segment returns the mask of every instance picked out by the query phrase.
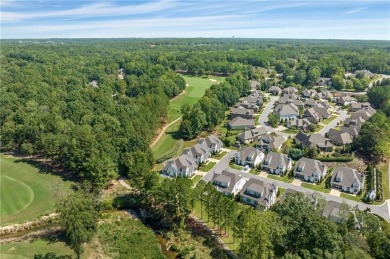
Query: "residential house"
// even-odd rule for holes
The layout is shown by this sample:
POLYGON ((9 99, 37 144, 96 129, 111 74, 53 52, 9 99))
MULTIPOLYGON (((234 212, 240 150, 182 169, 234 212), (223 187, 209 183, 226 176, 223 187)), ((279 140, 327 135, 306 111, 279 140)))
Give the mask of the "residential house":
POLYGON ((213 178, 212 176, 211 182, 214 186, 216 190, 222 193, 227 196, 233 196, 237 195, 244 185, 247 180, 247 179, 241 177, 230 170, 229 169, 225 169, 220 173, 214 173, 213 178))
POLYGON ((234 158, 234 162, 239 165, 245 166, 248 165, 253 168, 257 166, 263 161, 264 157, 264 153, 257 149, 253 147, 243 147, 245 148, 241 148, 235 155, 234 158))
POLYGON ((356 119, 360 117, 361 117, 365 120, 366 120, 372 116, 377 111, 370 106, 366 107, 364 107, 356 111, 351 113, 351 119, 356 119))
POLYGON ((364 187, 364 182, 365 178, 363 174, 360 173, 355 169, 347 167, 339 166, 334 169, 334 170, 332 174, 331 184, 332 188, 340 189, 340 190, 344 192, 356 194, 360 192, 364 187))
POLYGON ((329 100, 333 98, 333 94, 329 91, 328 90, 324 90, 322 91, 318 93, 317 93, 315 97, 320 98, 318 99, 329 100))
POLYGON ((195 171, 198 167, 198 165, 195 160, 191 157, 187 155, 183 154, 175 159, 171 159, 165 162, 164 163, 163 169, 161 171, 162 174, 173 177, 186 177, 188 178, 193 176, 195 171))
POLYGON ((351 137, 353 139, 358 136, 360 130, 360 126, 355 126, 349 125, 351 126, 344 126, 340 127, 340 131, 343 132, 348 133, 351 137))
POLYGON ((324 77, 320 77, 316 83, 315 85, 319 87, 321 87, 330 86, 332 82, 331 83, 331 78, 324 77))
POLYGON ((348 95, 344 96, 340 96, 335 99, 335 102, 340 105, 344 106, 348 106, 352 103, 357 101, 356 99, 348 95))
POLYGON ((183 154, 193 158, 196 162, 196 163, 201 164, 206 163, 208 162, 210 157, 211 157, 211 153, 207 147, 198 143, 193 146, 188 148, 186 148, 183 150, 183 154))
POLYGON ((286 120, 297 119, 299 116, 299 110, 297 106, 293 104, 280 104, 275 108, 274 112, 279 115, 281 121, 282 120, 286 120))
POLYGON ((304 106, 307 107, 311 108, 315 106, 317 106, 317 102, 313 99, 308 99, 304 102, 304 106))
POLYGON ((370 107, 370 103, 366 102, 362 103, 358 103, 358 102, 356 103, 352 103, 351 106, 351 111, 354 112, 355 112, 363 108, 368 109, 370 107))
POLYGON ((274 95, 279 95, 281 92, 282 91, 280 87, 276 86, 272 86, 269 88, 269 92, 274 95))
POLYGON ((352 142, 352 138, 350 134, 348 133, 333 129, 330 129, 327 134, 328 137, 330 141, 333 145, 342 146, 353 143, 352 142))
POLYGON ((302 119, 299 119, 288 121, 286 126, 288 127, 286 128, 295 128, 299 130, 306 131, 310 130, 309 129, 309 126, 313 124, 313 123, 306 118, 302 119))
POLYGON ((259 136, 258 140, 255 146, 258 149, 262 150, 266 152, 270 152, 272 150, 279 150, 283 144, 286 140, 287 139, 283 136, 281 135, 265 134, 267 135, 263 135, 259 136))
POLYGON ((255 114, 256 113, 259 111, 259 107, 258 105, 254 103, 250 103, 246 101, 240 101, 242 102, 238 102, 235 106, 237 108, 244 108, 248 110, 252 110, 255 114))
POLYGON ((244 119, 253 119, 254 115, 254 111, 249 109, 241 108, 243 107, 237 107, 239 108, 235 108, 231 111, 230 118, 233 119, 237 117, 240 117, 244 119))
POLYGON ((317 124, 322 118, 323 117, 320 117, 314 109, 315 108, 308 108, 304 110, 303 114, 303 118, 305 118, 313 124, 317 124))
POLYGON ((325 178, 327 171, 327 166, 322 163, 318 160, 302 157, 296 164, 295 168, 294 169, 294 177, 298 178, 305 181, 314 183, 320 181, 325 178))
POLYGON ((294 87, 290 87, 292 86, 285 88, 281 91, 283 91, 283 93, 288 94, 296 94, 298 93, 298 89, 294 87))
POLYGON ((250 87, 251 91, 254 91, 260 88, 260 82, 253 80, 251 80, 250 83, 250 87))
POLYGON ((252 104, 254 104, 260 107, 261 106, 262 106, 264 101, 264 97, 262 96, 254 96, 253 94, 251 95, 246 97, 242 99, 243 104, 245 102, 252 104))
POLYGON ((244 119, 240 117, 235 117, 235 118, 229 121, 227 125, 228 128, 232 130, 249 129, 255 128, 255 123, 253 119, 244 119))
POLYGON ((291 170, 292 164, 292 163, 291 159, 284 154, 282 154, 274 152, 269 152, 265 157, 262 165, 261 166, 262 169, 268 172, 273 174, 282 175, 287 171, 291 170))
POLYGON ((362 76, 360 77, 366 78, 370 78, 374 77, 374 74, 371 72, 367 70, 357 70, 357 72, 356 70, 354 74, 355 76, 355 77, 360 74, 362 76))
POLYGON ((316 103, 318 104, 313 107, 314 110, 318 115, 321 119, 327 119, 331 117, 331 114, 327 108, 328 107, 324 107, 324 104, 320 103, 316 103))
POLYGON ((267 134, 267 130, 265 128, 261 127, 259 128, 252 129, 248 130, 245 130, 237 136, 237 138, 240 142, 244 144, 248 144, 252 142, 257 140, 259 136, 266 134, 267 134))
POLYGON ((350 212, 348 206, 343 206, 343 204, 335 201, 328 201, 323 209, 323 213, 322 214, 324 217, 329 219, 337 223, 341 223, 343 221, 348 219, 350 212))
POLYGON ((315 97, 317 93, 318 92, 313 89, 308 89, 304 88, 306 89, 302 90, 302 94, 301 92, 302 97, 309 98, 315 97))
POLYGON ((247 204, 264 210, 268 210, 276 201, 276 198, 278 190, 278 186, 274 183, 267 183, 255 178, 250 178, 245 184, 241 190, 240 193, 243 202, 247 204))
POLYGON ((215 154, 221 152, 221 151, 223 147, 223 143, 220 139, 213 135, 210 135, 205 138, 202 138, 198 139, 198 143, 202 145, 206 146, 211 154, 215 154))
POLYGON ((294 140, 296 144, 301 144, 303 148, 317 147, 320 151, 325 152, 331 152, 333 149, 333 145, 330 141, 330 140, 322 136, 321 134, 317 133, 309 135, 304 134, 303 132, 299 131, 297 135, 295 136, 294 140))
POLYGON ((361 127, 361 125, 366 121, 360 116, 354 116, 353 115, 354 119, 348 118, 346 118, 344 122, 344 126, 348 126, 346 127, 352 126, 361 127))

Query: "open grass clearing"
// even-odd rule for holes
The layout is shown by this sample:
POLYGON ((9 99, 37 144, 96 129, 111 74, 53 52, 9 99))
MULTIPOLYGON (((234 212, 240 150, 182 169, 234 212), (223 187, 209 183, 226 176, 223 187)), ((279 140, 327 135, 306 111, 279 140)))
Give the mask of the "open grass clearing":
POLYGON ((173 149, 177 143, 177 142, 180 138, 180 135, 178 131, 180 126, 181 121, 177 121, 177 122, 168 127, 164 134, 160 139, 152 148, 153 153, 155 157, 157 157, 173 149))
POLYGON ((202 178, 202 176, 200 175, 195 175, 192 179, 191 177, 191 182, 192 180, 194 187, 202 178))
MULTIPOLYGON (((32 241, 26 241, 15 243, 0 244, 0 258, 5 259, 14 259, 33 258, 37 255, 45 255, 49 253, 53 253, 56 257, 49 257, 52 258, 57 258, 60 256, 71 256, 68 258, 76 258, 75 254, 64 242, 57 240, 36 239, 32 241)), ((80 257, 84 258, 88 258, 85 254, 80 257)))
POLYGON ((216 164, 216 162, 209 161, 207 164, 204 164, 199 167, 199 170, 205 172, 209 172, 211 168, 213 168, 216 164))
POLYGON ((31 165, 26 162, 16 158, 7 157, 1 154, 0 159, 1 170, 0 175, 0 185, 1 189, 0 204, 0 211, 1 221, 0 225, 6 225, 14 223, 19 223, 35 219, 50 212, 54 211, 55 201, 55 194, 66 190, 70 187, 70 182, 66 182, 60 177, 49 172, 43 173, 37 168, 31 165))

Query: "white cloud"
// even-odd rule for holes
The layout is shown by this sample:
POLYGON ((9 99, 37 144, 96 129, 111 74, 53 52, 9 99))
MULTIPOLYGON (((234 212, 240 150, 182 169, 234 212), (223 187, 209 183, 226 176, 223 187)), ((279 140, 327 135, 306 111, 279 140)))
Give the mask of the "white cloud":
POLYGON ((368 9, 366 8, 360 7, 362 8, 355 8, 350 10, 350 11, 345 12, 343 13, 347 15, 351 14, 358 13, 362 11, 368 9))
POLYGON ((65 10, 57 11, 21 12, 14 12, 0 11, 0 20, 9 22, 24 21, 35 19, 44 18, 61 18, 78 19, 92 17, 100 17, 115 16, 124 15, 139 14, 150 13, 165 10, 171 8, 175 5, 174 1, 168 0, 161 0, 154 2, 150 2, 142 4, 123 5, 123 6, 118 5, 114 5, 110 3, 97 3, 86 5, 81 6, 77 8, 65 10))

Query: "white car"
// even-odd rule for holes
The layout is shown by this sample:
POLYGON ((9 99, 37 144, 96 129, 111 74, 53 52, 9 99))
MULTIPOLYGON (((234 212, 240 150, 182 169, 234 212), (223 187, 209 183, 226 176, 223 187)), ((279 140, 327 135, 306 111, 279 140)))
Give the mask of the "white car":
POLYGON ((246 165, 243 169, 242 171, 246 172, 250 170, 250 169, 249 165, 246 165))

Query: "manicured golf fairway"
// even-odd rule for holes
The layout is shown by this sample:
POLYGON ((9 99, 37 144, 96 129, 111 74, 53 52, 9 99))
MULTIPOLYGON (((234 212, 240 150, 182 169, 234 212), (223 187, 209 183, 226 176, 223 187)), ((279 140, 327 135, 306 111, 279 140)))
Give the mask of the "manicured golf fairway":
MULTIPOLYGON (((202 77, 186 76, 182 75, 186 82, 189 86, 186 88, 185 93, 176 98, 170 102, 168 109, 168 123, 175 120, 181 116, 180 110, 182 106, 186 103, 192 105, 196 103, 204 94, 207 89, 213 84, 224 81, 224 77, 220 77, 210 76, 207 78, 202 77)), ((178 136, 177 131, 180 125, 180 120, 169 127, 167 129, 164 135, 160 139, 152 148, 155 157, 165 153, 174 148, 180 136, 178 136)))
POLYGON ((180 109, 182 105, 186 103, 192 105, 196 103, 204 94, 207 89, 213 84, 216 84, 211 80, 215 80, 218 82, 223 82, 225 77, 218 77, 210 76, 207 78, 191 76, 182 76, 188 85, 184 93, 171 101, 168 110, 168 123, 173 121, 181 116, 180 109))
POLYGON ((40 216, 54 211, 55 200, 54 196, 56 191, 64 191, 70 183, 65 183, 59 176, 48 174, 40 173, 38 169, 18 159, 7 157, 1 154, 0 157, 0 212, 1 220, 0 225, 5 225, 27 221, 36 219, 40 216))

